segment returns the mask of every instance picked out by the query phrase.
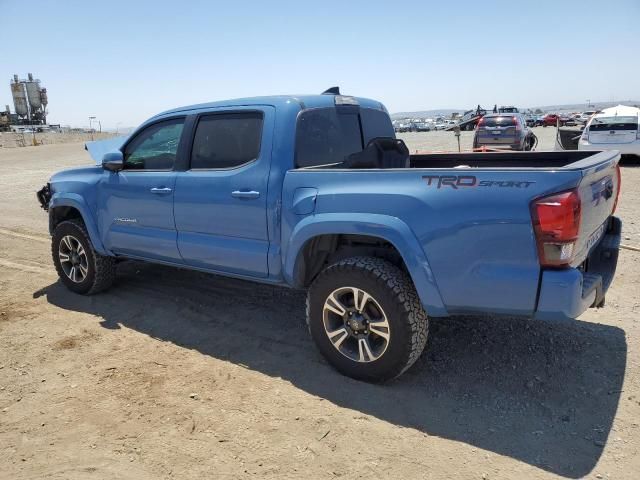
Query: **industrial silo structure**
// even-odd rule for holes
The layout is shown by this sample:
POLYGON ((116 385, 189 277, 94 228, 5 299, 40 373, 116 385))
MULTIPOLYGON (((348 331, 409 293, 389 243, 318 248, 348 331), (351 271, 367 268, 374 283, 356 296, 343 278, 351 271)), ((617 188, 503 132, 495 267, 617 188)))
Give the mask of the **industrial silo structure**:
POLYGON ((40 87, 40 80, 34 80, 33 76, 30 72, 28 75, 28 79, 25 83, 29 104, 32 111, 40 109, 42 105, 40 95, 41 88, 40 87))
POLYGON ((29 117, 29 111, 26 91, 24 83, 19 80, 17 75, 14 75, 14 79, 11 83, 11 90, 14 103, 15 111, 19 118, 23 120, 29 117))
POLYGON ((16 113, 18 115, 20 123, 29 124, 46 124, 46 108, 48 101, 46 89, 42 88, 38 79, 34 79, 30 72, 27 79, 19 79, 18 75, 14 75, 11 85, 12 94, 16 113))

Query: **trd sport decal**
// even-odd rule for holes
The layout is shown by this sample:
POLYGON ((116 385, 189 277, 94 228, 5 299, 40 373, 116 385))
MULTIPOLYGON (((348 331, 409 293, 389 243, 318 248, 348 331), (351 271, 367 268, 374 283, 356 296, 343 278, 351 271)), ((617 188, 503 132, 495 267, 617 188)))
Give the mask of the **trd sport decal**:
POLYGON ((478 181, 476 176, 468 175, 445 175, 441 176, 436 175, 422 176, 428 186, 435 186, 439 189, 445 187, 450 187, 454 189, 473 187, 501 187, 526 188, 530 185, 536 183, 532 181, 504 181, 482 180, 478 181))

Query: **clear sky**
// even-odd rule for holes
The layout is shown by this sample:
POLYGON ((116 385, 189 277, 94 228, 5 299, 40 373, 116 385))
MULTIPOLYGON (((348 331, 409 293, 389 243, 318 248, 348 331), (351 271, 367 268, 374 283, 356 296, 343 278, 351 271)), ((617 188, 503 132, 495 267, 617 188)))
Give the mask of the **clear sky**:
POLYGON ((640 98, 640 0, 436 1, 278 1, 103 0, 95 1, 0 0, 0 22, 3 42, 0 48, 0 108, 9 103, 13 111, 9 82, 14 72, 23 77, 31 71, 49 91, 49 122, 84 126, 89 115, 96 115, 106 127, 133 126, 159 111, 180 105, 245 96, 296 93, 319 93, 330 86, 339 85, 343 93, 371 97, 383 101, 391 112, 443 108, 470 108, 476 105, 510 104, 528 106, 640 98))

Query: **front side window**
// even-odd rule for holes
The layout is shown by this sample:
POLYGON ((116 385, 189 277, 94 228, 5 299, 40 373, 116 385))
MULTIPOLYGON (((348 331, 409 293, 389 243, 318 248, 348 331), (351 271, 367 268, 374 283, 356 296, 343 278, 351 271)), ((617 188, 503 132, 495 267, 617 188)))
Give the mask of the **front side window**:
POLYGON ((198 123, 194 139, 191 158, 191 169, 223 169, 237 167, 256 160, 259 156, 263 124, 263 115, 259 112, 243 112, 239 113, 218 114, 202 117, 198 123))
POLYGON ((140 133, 130 142, 126 146, 124 152, 124 169, 147 170, 171 170, 174 165, 184 123, 184 119, 173 119, 149 126, 140 133))

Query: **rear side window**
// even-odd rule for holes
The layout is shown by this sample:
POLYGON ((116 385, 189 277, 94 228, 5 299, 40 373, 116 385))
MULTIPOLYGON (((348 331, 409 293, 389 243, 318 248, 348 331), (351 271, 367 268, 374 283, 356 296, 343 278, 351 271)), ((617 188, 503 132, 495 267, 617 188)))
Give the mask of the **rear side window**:
POLYGON ((385 111, 368 108, 360 108, 360 115, 364 137, 364 145, 366 146, 371 139, 379 137, 388 137, 395 138, 395 132, 389 116, 385 111))
POLYGON ((243 112, 239 113, 219 114, 202 117, 198 123, 194 139, 191 157, 191 169, 221 169, 237 167, 255 160, 259 156, 262 133, 263 121, 262 112, 243 112))
POLYGON ((632 116, 614 116, 612 117, 599 117, 593 118, 590 126, 590 130, 595 131, 624 130, 638 130, 638 117, 632 116))
POLYGON ((296 167, 307 167, 342 162, 348 156, 363 149, 362 136, 359 116, 356 109, 347 109, 343 112, 338 112, 337 108, 322 108, 303 111, 298 117, 296 135, 296 167))
POLYGON ((495 117, 484 117, 483 121, 482 126, 489 127, 505 127, 512 126, 516 125, 516 119, 512 116, 499 116, 495 117))

